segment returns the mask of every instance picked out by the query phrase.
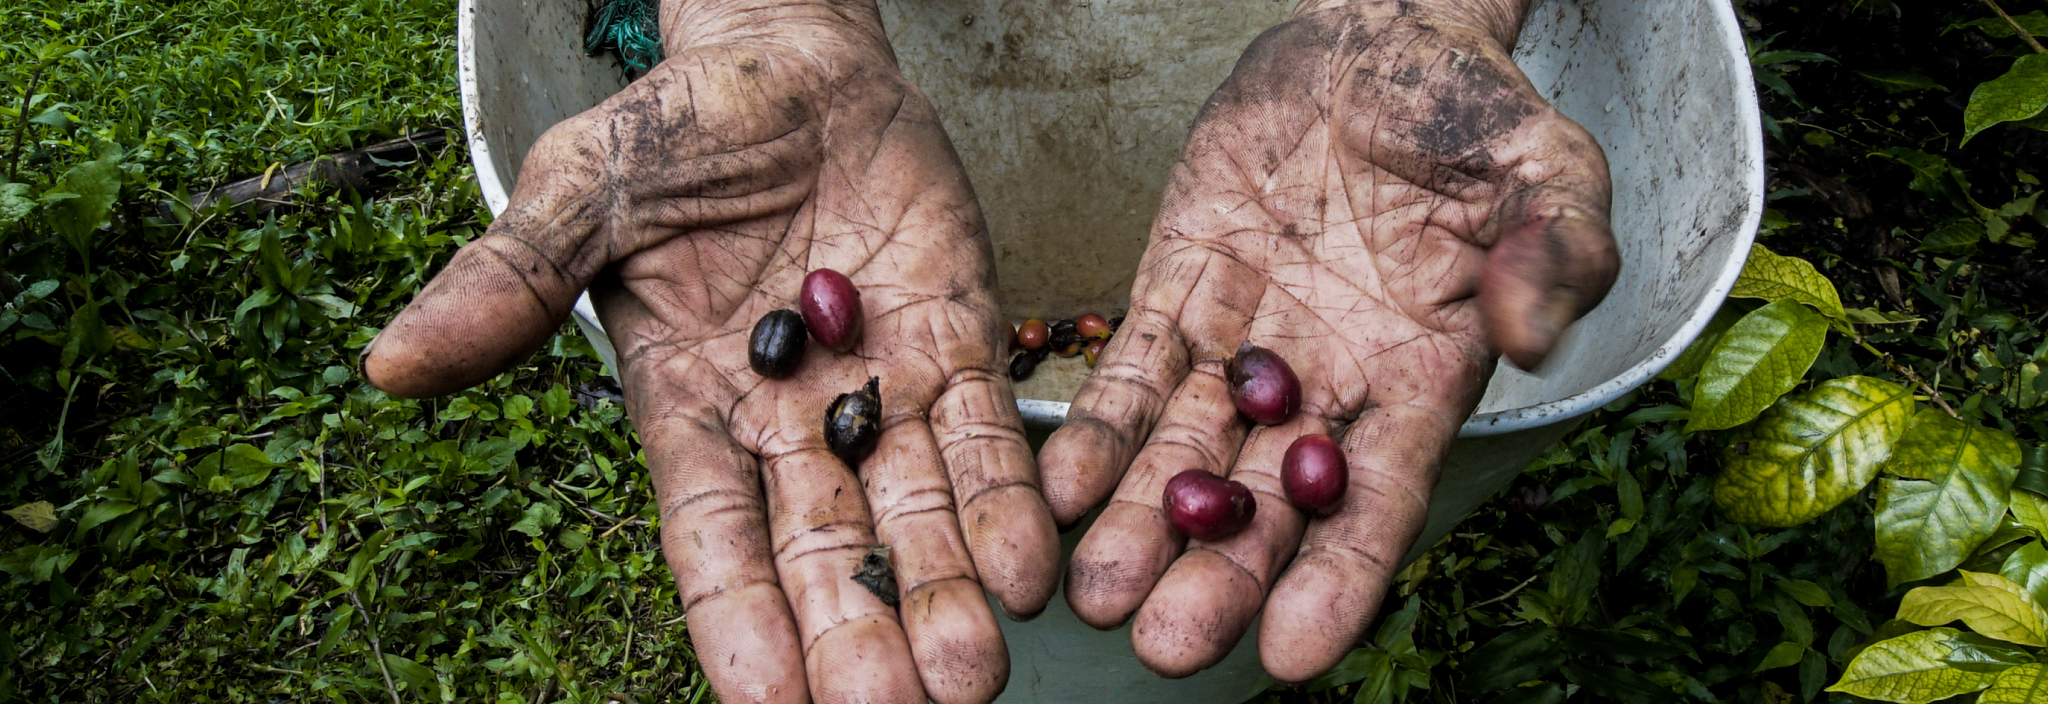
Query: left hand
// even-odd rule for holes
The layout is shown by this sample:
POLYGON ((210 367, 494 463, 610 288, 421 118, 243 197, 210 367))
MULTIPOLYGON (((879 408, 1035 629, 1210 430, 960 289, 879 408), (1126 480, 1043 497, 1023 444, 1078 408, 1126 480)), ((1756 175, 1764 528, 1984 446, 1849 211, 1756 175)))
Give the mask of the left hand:
POLYGON ((1130 315, 1039 458, 1055 518, 1065 526, 1116 492, 1070 562, 1066 595, 1077 616, 1102 629, 1135 617, 1133 644, 1144 665, 1168 677, 1189 675, 1222 659, 1266 607, 1258 642, 1265 669, 1282 682, 1303 682, 1332 668, 1364 633, 1407 549, 1423 525, 1440 460, 1480 398, 1498 353, 1527 369, 1539 365, 1567 326, 1602 300, 1620 265, 1607 220, 1611 187, 1604 156, 1592 137, 1545 102, 1509 58, 1526 4, 1509 0, 1363 1, 1328 9, 1311 3, 1255 41, 1201 112, 1172 177, 1133 291, 1130 315), (1159 506, 1167 478, 1195 467, 1246 483, 1258 498, 1256 518, 1245 532, 1214 542, 1190 541, 1171 528, 1159 506), (1276 350, 1302 380, 1302 411, 1279 426, 1250 428, 1231 403, 1224 365, 1245 341, 1276 350), (1338 437, 1352 476, 1341 510, 1313 521, 1286 503, 1277 474, 1290 442, 1309 432, 1338 437))

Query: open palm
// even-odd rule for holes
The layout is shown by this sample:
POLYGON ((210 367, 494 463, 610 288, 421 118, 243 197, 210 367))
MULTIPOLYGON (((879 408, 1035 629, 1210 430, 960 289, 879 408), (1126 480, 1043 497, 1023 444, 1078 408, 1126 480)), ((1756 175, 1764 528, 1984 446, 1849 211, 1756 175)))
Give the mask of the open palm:
POLYGON ((1440 459, 1481 396, 1498 352, 1528 368, 1538 364, 1568 324, 1599 302, 1619 264, 1607 223, 1609 176, 1598 144, 1538 96, 1504 50, 1514 41, 1458 16, 1430 13, 1409 2, 1371 2, 1302 14, 1259 37, 1203 109, 1174 172, 1133 292, 1130 316, 1041 456, 1055 517, 1064 525, 1107 498, 1109 502, 1069 564, 1068 600, 1081 618, 1105 629, 1136 616, 1132 639, 1142 662, 1164 675, 1184 676, 1221 660, 1265 606, 1259 642, 1266 669, 1283 681, 1303 681, 1333 666, 1364 630, 1403 554, 1422 526, 1440 459), (1159 506, 1166 479, 1195 467, 1242 481, 1260 503, 1251 528, 1216 542, 1191 541, 1172 530, 1159 506), (1253 428, 1234 410, 1223 370, 1240 343, 1269 347, 1288 361, 1303 383, 1301 412, 1278 426, 1253 428), (1281 458, 1294 439, 1311 432, 1337 436, 1352 473, 1342 509, 1313 522, 1286 503, 1279 481, 1281 458))
POLYGON ((531 353, 557 327, 587 285, 619 354, 619 376, 659 494, 663 547, 685 604, 698 656, 724 701, 988 701, 1007 681, 1007 656, 983 586, 1013 615, 1042 610, 1056 583, 1057 541, 999 356, 1006 329, 994 302, 992 253, 970 188, 931 106, 896 70, 878 24, 823 13, 780 24, 679 22, 669 14, 669 46, 684 48, 612 99, 550 130, 530 151, 510 206, 483 238, 464 249, 374 344, 366 369, 378 386, 403 395, 435 395, 472 385, 531 353), (767 381, 748 368, 747 337, 756 320, 772 310, 793 307, 806 272, 834 268, 856 283, 865 305, 864 337, 845 355, 812 343, 795 377, 767 381), (872 377, 881 379, 883 430, 878 448, 855 472, 826 449, 822 423, 829 403, 872 377), (850 577, 877 543, 891 547, 902 607, 892 608, 850 577), (795 35, 762 36, 762 26, 793 27, 795 35))

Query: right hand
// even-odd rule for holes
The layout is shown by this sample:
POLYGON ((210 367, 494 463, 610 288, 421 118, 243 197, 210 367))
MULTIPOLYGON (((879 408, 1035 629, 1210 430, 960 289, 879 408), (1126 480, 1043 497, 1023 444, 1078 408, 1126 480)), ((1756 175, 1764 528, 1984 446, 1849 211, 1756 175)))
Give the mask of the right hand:
POLYGON ((1527 369, 1542 363, 1568 325, 1601 302, 1620 264, 1608 223, 1610 178, 1602 150, 1589 134, 1544 101, 1510 59, 1525 5, 1517 0, 1330 0, 1304 3, 1291 19, 1256 39, 1198 116, 1171 178, 1132 292, 1129 316, 1040 455, 1054 512, 1065 523, 1109 502, 1073 553, 1065 595, 1079 619, 1103 629, 1130 621, 1138 660, 1163 676, 1186 676, 1221 661, 1264 609, 1257 641, 1266 671, 1283 682, 1304 682, 1333 668, 1366 631, 1407 550, 1422 530, 1441 460, 1482 395, 1498 354, 1527 369), (1193 468, 1248 484, 1259 504, 1249 529, 1217 541, 1191 540, 1171 527, 1161 506, 1168 478, 1193 468), (1246 340, 1288 359, 1301 384, 1301 411, 1277 426, 1251 427, 1232 404, 1225 365, 1246 340), (1279 470, 1286 448, 1307 433, 1337 438, 1351 471, 1343 505, 1334 515, 1310 519, 1284 499, 1279 470))
POLYGON ((1009 333, 995 304, 992 252, 974 196, 931 105, 898 71, 872 4, 668 1, 661 17, 670 58, 606 102, 551 129, 529 152, 509 207, 479 240, 465 247, 372 344, 365 370, 375 385, 401 396, 439 396, 477 383, 529 356, 560 324, 587 285, 619 355, 619 374, 658 496, 662 545, 684 604, 698 658, 722 701, 989 702, 1008 681, 1007 653, 983 588, 1012 616, 1042 611, 1057 583, 1058 541, 1005 374, 1001 346, 1009 333), (865 313, 863 338, 849 355, 812 343, 795 378, 765 381, 747 366, 747 341, 754 322, 773 309, 794 308, 802 277, 816 268, 837 268, 860 287, 865 313), (884 410, 881 444, 855 473, 825 448, 822 422, 829 402, 879 376, 884 410), (902 605, 893 610, 849 577, 876 543, 891 546, 902 605))

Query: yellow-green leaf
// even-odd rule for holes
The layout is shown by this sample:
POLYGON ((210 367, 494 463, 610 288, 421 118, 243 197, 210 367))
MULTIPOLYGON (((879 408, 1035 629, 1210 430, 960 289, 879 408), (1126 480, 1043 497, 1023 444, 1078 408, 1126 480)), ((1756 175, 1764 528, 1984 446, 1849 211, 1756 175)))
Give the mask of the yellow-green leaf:
POLYGON ((2010 668, 1998 673, 1988 688, 1984 690, 1977 700, 1977 704, 2038 704, 2048 701, 2048 666, 2038 663, 2029 663, 2010 668))
POLYGON ((1752 419, 1800 382, 1824 345, 1829 321, 1793 299, 1780 299, 1748 313, 1724 332, 1700 371, 1686 432, 1732 428, 1752 419))
POLYGON ((2039 540, 2020 547, 2010 554, 2001 566, 2000 574, 2025 588, 2037 604, 2048 605, 2048 551, 2039 540))
POLYGON ((1871 377, 1852 376, 1827 381, 1802 394, 1782 398, 1753 423, 1730 439, 1722 454, 1723 470, 1713 486, 1714 500, 1724 516, 1737 522, 1773 526, 1792 526, 1813 519, 1861 490, 1872 480, 1906 426, 1915 405, 1908 389, 1871 377))
POLYGON ((58 523, 53 503, 45 501, 37 501, 18 506, 4 512, 24 526, 39 533, 47 533, 54 529, 58 523))
POLYGON ((1959 620, 1981 635, 2022 645, 2035 646, 2048 645, 2048 616, 2022 586, 2000 575, 1963 571, 1961 580, 1948 586, 1922 587, 1909 591, 1902 600, 1897 618, 1925 626, 1937 626, 1959 620))
POLYGON ((1981 131, 2002 122, 2025 120, 2042 114, 2048 107, 2048 54, 2035 53, 2019 57, 2006 73, 1996 78, 1977 85, 1973 91, 1964 115, 1965 131, 1964 144, 1981 131))
POLYGON ((1943 661, 1954 648, 1953 642, 1960 632, 1950 628, 1937 628, 1913 632, 1873 644, 1862 651, 1848 664, 1840 680, 1827 689, 1866 698, 1908 704, 1922 704, 1988 687, 1997 675, 1956 669, 1943 661))
POLYGON ((1734 311, 1724 306, 1685 350, 1656 377, 1661 380, 1674 381, 1691 377, 1699 372, 1706 362, 1723 333, 1740 318, 1734 311))
POLYGON ((2048 499, 2021 489, 2014 489, 2009 494, 2009 506, 2016 519, 2028 527, 2044 535, 2048 535, 2048 499))
POLYGON ((1908 479, 1881 481, 1877 506, 1876 558, 1884 564, 1891 585, 1933 577, 1956 567, 1999 527, 2006 511, 2007 497, 2021 457, 2018 443, 2003 431, 1962 422, 1936 410, 1922 409, 1899 441, 1882 469, 1908 479))
POLYGON ((1836 319, 1847 320, 1835 286, 1810 263, 1803 259, 1777 255, 1761 245, 1753 245, 1749 258, 1729 295, 1733 297, 1773 300, 1789 298, 1811 306, 1823 314, 1836 319))

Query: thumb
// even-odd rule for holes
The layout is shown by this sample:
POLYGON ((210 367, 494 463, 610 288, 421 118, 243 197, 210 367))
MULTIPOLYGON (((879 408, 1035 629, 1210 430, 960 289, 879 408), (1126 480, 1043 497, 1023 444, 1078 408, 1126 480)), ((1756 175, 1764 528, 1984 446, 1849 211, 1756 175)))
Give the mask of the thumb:
POLYGON ((605 247, 591 247, 601 232, 610 228, 609 211, 601 200, 602 154, 610 147, 600 129, 605 115, 594 109, 550 128, 529 150, 509 207, 490 226, 483 237, 461 248, 450 261, 388 325, 364 353, 364 375, 377 387, 398 397, 423 398, 455 392, 481 382, 528 357, 564 322, 578 296, 607 261, 605 247))
POLYGON ((1527 188, 1505 199, 1492 217, 1499 235, 1483 266, 1478 292, 1482 317, 1493 347, 1517 367, 1532 371, 1546 359, 1567 327, 1599 304, 1614 282, 1621 262, 1608 220, 1610 195, 1604 162, 1593 185, 1577 186, 1541 185, 1527 188))
MULTIPOLYGON (((447 265, 385 328, 364 354, 364 372, 370 383, 396 396, 415 398, 439 396, 478 384, 536 352, 565 319, 578 296, 595 274, 595 267, 574 267, 573 255, 567 259, 545 250, 557 248, 533 243, 519 223, 525 219, 512 212, 494 222, 484 236, 459 250, 447 265), (586 272, 572 271, 571 267, 592 269, 586 272)), ((555 220, 550 229, 570 239, 587 241, 600 225, 590 207, 555 220)))

